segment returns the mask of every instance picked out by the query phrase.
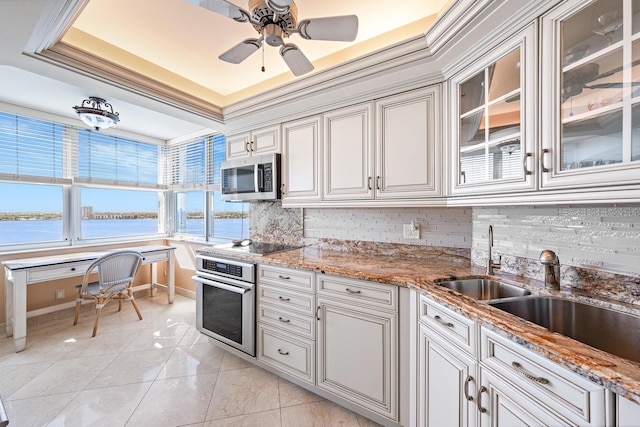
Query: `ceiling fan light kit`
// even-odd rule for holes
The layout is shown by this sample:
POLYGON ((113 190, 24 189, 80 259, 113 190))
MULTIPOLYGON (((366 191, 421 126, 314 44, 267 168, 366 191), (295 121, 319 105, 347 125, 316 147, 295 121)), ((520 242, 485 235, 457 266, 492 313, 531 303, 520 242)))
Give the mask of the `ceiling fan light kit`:
POLYGON ((354 15, 308 19, 298 22, 297 7, 293 0, 249 0, 249 12, 225 0, 187 0, 209 10, 242 23, 249 22, 260 35, 258 39, 248 39, 241 42, 219 56, 220 60, 235 64, 239 64, 260 48, 265 41, 269 46, 280 47, 280 54, 294 75, 298 76, 308 73, 314 69, 312 64, 295 44, 285 43, 284 39, 297 32, 303 39, 312 40, 339 41, 351 42, 356 39, 358 28, 358 18, 354 15))
POLYGON ((113 111, 112 105, 106 102, 103 98, 91 96, 87 99, 83 100, 80 106, 75 106, 73 108, 83 122, 97 131, 111 127, 119 122, 119 114, 113 111))

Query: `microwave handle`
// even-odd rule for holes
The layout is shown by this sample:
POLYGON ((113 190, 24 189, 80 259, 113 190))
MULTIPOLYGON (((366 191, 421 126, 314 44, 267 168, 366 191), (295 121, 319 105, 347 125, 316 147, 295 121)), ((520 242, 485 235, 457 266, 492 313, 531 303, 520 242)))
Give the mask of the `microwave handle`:
POLYGON ((261 191, 263 187, 264 176, 264 169, 258 164, 255 165, 254 174, 254 184, 255 192, 259 192, 261 191))

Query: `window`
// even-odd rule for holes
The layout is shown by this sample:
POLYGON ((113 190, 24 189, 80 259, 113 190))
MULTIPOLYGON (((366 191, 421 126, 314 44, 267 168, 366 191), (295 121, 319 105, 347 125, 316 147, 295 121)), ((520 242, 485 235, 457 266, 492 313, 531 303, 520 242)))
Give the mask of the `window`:
POLYGON ((158 213, 158 205, 159 193, 155 191, 127 190, 108 188, 85 188, 80 188, 81 214, 81 226, 80 237, 84 240, 88 239, 155 234, 159 232, 158 213))
POLYGON ((31 243, 60 242, 64 240, 63 221, 63 187, 59 185, 44 185, 0 182, 0 200, 2 200, 2 208, 0 208, 0 245, 14 245, 31 243))
POLYGON ((209 215, 210 221, 210 228, 209 235, 210 239, 244 239, 249 237, 249 217, 248 213, 249 203, 238 203, 224 202, 220 200, 221 191, 214 191, 209 193, 211 210, 209 215))
POLYGON ((177 192, 175 195, 176 200, 175 233, 189 234, 195 236, 200 236, 204 238, 205 234, 205 228, 204 191, 191 191, 189 192, 177 192))

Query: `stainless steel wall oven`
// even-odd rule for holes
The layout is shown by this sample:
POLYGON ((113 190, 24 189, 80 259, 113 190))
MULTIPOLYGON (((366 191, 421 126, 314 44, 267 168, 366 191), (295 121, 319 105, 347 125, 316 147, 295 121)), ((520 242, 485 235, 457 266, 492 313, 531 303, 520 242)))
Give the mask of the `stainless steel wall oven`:
POLYGON ((196 275, 192 277, 196 283, 196 326, 199 331, 208 336, 250 355, 255 357, 255 304, 256 264, 254 263, 205 255, 196 255, 196 275))

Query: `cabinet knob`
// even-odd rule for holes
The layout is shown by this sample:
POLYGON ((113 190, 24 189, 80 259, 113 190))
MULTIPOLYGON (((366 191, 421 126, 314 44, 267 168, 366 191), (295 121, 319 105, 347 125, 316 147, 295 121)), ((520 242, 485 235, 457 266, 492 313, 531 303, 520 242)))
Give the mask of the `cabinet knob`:
POLYGON ((251 142, 247 141, 245 146, 245 150, 246 152, 250 152, 250 151, 249 147, 250 143, 251 142))
POLYGON ((368 177, 368 186, 367 184, 368 190, 372 190, 371 181, 372 181, 372 177, 368 177))
POLYGON ((474 378, 470 375, 468 375, 464 383, 464 394, 465 398, 469 401, 473 401, 473 397, 469 395, 469 383, 472 381, 474 381, 474 378))
POLYGON ((76 269, 77 268, 73 267, 69 270, 74 271, 76 271, 76 269))
POLYGON ((378 176, 376 178, 376 189, 379 190, 381 189, 381 178, 382 177, 378 176))
POLYGON ((483 392, 487 391, 487 389, 485 386, 481 386, 478 391, 477 398, 477 407, 480 413, 486 413, 487 411, 486 409, 482 407, 481 400, 481 396, 483 392))

